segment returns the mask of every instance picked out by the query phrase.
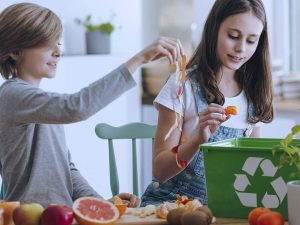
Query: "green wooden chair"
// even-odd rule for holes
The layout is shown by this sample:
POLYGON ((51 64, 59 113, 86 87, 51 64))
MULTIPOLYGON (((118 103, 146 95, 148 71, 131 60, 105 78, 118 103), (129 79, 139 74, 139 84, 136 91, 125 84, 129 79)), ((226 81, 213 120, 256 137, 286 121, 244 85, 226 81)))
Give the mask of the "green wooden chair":
POLYGON ((136 141, 138 139, 152 139, 152 147, 153 145, 156 129, 156 125, 150 125, 142 123, 132 123, 128 124, 118 127, 114 127, 104 123, 96 124, 95 131, 99 138, 108 140, 109 154, 110 181, 110 185, 113 196, 119 194, 119 182, 118 173, 116 165, 113 142, 114 139, 132 139, 132 163, 133 185, 133 194, 139 196, 138 185, 138 173, 137 164, 136 141))

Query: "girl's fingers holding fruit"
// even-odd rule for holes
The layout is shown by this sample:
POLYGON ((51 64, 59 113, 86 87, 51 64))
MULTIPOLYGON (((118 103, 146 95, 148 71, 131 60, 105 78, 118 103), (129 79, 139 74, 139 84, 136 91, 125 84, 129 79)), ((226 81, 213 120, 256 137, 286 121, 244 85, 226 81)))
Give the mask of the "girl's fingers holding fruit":
POLYGON ((223 114, 217 113, 211 113, 207 114, 206 115, 204 114, 200 115, 202 114, 199 115, 199 121, 200 123, 206 121, 210 120, 214 120, 219 122, 223 122, 225 121, 227 117, 223 114))

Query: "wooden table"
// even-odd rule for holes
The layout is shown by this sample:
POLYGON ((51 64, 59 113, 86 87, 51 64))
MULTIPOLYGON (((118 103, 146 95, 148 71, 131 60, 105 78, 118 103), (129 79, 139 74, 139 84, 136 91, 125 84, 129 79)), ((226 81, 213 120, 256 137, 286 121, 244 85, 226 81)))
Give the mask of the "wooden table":
MULTIPOLYGON (((249 222, 248 224, 247 220, 242 219, 226 218, 217 218, 216 223, 214 224, 219 225, 249 225, 249 222)), ((288 225, 287 221, 285 224, 286 225, 288 225)))
POLYGON ((217 218, 216 223, 214 224, 223 225, 227 225, 231 224, 234 225, 249 225, 247 221, 247 220, 242 219, 228 218, 217 218))
MULTIPOLYGON (((166 220, 157 218, 155 215, 148 216, 143 218, 141 218, 137 216, 128 215, 124 214, 121 219, 117 221, 118 222, 114 225, 149 225, 168 225, 167 221, 166 220)), ((215 225, 249 225, 247 221, 248 220, 243 219, 229 218, 221 218, 217 217, 216 220, 215 225)), ((284 225, 288 225, 287 221, 284 225)))

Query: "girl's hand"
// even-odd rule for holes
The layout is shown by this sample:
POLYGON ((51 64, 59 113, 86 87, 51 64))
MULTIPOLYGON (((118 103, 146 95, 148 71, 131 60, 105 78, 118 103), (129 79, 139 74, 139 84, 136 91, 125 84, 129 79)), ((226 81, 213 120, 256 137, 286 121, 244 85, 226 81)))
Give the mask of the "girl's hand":
POLYGON ((217 104, 212 103, 208 105, 208 107, 203 112, 199 114, 199 137, 202 143, 204 143, 208 141, 208 140, 211 136, 217 129, 220 125, 220 124, 229 119, 229 117, 226 117, 224 108, 221 106, 217 104))
POLYGON ((184 55, 184 51, 181 42, 177 39, 169 37, 161 37, 140 52, 129 60, 126 64, 129 71, 132 73, 141 65, 160 58, 166 56, 171 64, 174 63, 179 60, 182 55, 184 55))

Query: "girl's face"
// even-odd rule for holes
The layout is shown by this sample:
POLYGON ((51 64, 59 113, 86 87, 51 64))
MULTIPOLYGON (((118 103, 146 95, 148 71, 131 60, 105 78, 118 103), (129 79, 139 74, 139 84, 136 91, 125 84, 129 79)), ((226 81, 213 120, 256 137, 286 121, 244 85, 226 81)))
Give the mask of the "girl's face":
POLYGON ((25 49, 22 52, 19 59, 16 60, 18 65, 18 77, 30 83, 35 86, 39 86, 39 84, 42 78, 53 78, 56 74, 57 65, 62 53, 59 46, 60 45, 58 41, 54 41, 42 46, 25 49))
POLYGON ((249 60, 254 53, 257 47, 259 40, 261 34, 263 29, 263 25, 261 21, 250 11, 246 13, 235 14, 227 18, 221 23, 218 35, 217 44, 217 54, 222 65, 221 67, 222 71, 228 70, 233 72, 240 68, 243 64, 249 60))

